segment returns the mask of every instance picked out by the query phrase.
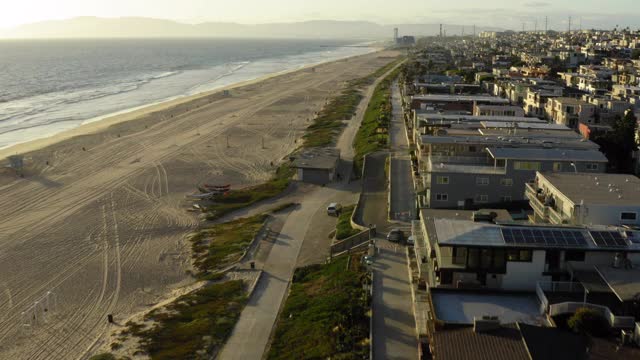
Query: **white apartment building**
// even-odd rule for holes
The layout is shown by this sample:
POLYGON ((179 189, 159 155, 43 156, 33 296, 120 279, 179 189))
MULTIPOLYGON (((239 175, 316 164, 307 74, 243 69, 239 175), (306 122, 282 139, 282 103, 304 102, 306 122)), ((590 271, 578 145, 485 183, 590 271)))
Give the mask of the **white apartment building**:
POLYGON ((542 173, 538 172, 534 182, 526 185, 526 195, 534 212, 531 221, 535 223, 569 224, 574 225, 593 225, 640 226, 640 179, 632 175, 621 174, 563 173, 542 173))

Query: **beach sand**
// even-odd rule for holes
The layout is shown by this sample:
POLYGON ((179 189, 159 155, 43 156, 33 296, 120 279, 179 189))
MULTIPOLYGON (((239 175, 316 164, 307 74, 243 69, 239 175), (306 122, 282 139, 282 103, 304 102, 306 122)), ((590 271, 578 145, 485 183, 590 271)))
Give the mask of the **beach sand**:
POLYGON ((196 192, 196 186, 203 183, 230 183, 237 187, 259 183, 269 178, 278 164, 299 145, 305 129, 329 97, 337 93, 347 80, 365 76, 393 60, 397 52, 383 51, 304 69, 234 88, 228 98, 217 92, 181 99, 86 125, 66 133, 0 151, 0 159, 17 152, 25 155, 24 179, 12 169, 0 166, 0 359, 75 359, 109 342, 106 333, 109 327, 120 326, 130 316, 164 300, 180 288, 194 283, 187 273, 190 267, 190 247, 184 237, 200 224, 197 214, 186 211, 191 205, 184 195, 196 192), (117 325, 108 325, 106 314, 113 314, 117 325))

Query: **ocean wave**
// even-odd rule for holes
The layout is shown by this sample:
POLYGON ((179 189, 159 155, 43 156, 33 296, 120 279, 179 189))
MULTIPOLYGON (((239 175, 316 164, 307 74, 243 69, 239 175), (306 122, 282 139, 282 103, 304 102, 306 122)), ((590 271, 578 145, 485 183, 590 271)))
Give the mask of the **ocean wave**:
POLYGON ((61 106, 70 105, 134 91, 156 80, 167 78, 182 73, 179 71, 170 71, 167 72, 142 75, 135 78, 123 80, 119 82, 97 88, 79 89, 70 89, 65 91, 51 92, 36 95, 11 101, 0 102, 0 123, 13 120, 17 117, 23 118, 23 121, 27 121, 32 117, 39 114, 44 113, 61 106))

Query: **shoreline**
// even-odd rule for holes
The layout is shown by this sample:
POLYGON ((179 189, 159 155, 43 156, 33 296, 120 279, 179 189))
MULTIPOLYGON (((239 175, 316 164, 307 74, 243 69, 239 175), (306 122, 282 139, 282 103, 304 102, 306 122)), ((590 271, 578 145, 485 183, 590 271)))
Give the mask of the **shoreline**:
POLYGON ((0 161, 4 161, 10 156, 18 154, 25 154, 43 149, 74 137, 95 133, 106 129, 110 126, 130 121, 134 121, 147 115, 166 110, 211 96, 227 90, 231 90, 255 84, 281 76, 310 69, 310 68, 374 54, 385 50, 384 47, 372 47, 372 51, 362 54, 344 57, 328 61, 314 63, 291 69, 264 75, 251 79, 190 95, 181 95, 161 101, 140 106, 84 120, 82 124, 77 127, 48 136, 19 143, 0 149, 0 161))
POLYGON ((398 57, 398 51, 383 51, 318 65, 315 71, 300 69, 246 86, 235 84, 232 97, 222 97, 220 92, 210 92, 184 104, 186 98, 74 129, 71 134, 84 133, 88 135, 71 137, 68 133, 45 141, 56 144, 27 154, 26 176, 22 178, 11 171, 0 171, 0 256, 7 290, 12 292, 12 305, 0 308, 0 337, 7 345, 0 347, 0 358, 45 360, 54 348, 60 358, 81 358, 98 349, 108 349, 111 343, 105 316, 112 313, 119 323, 172 296, 174 290, 193 281, 187 270, 192 270, 191 244, 185 236, 201 225, 198 215, 187 211, 194 203, 184 197, 202 183, 232 184, 236 187, 260 183, 271 177, 278 163, 297 148, 312 119, 331 97, 345 87, 346 82, 368 76, 398 57), (28 337, 21 332, 21 312, 40 314, 40 309, 31 306, 50 292, 62 299, 55 309, 57 320, 46 325, 34 324, 28 337), (148 114, 129 122, 141 113, 148 114))

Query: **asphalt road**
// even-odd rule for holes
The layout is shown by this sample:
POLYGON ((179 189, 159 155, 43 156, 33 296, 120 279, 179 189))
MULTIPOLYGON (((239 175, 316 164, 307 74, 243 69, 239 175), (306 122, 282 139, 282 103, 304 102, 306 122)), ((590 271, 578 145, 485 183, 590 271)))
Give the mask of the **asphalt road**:
MULTIPOLYGON (((373 331, 374 359, 417 359, 418 355, 417 339, 415 331, 415 322, 412 309, 409 274, 404 245, 393 244, 383 239, 377 239, 376 242, 379 252, 374 262, 373 331)), ((384 168, 387 153, 378 153, 368 156, 363 181, 363 198, 362 221, 366 224, 377 224, 379 236, 384 236, 387 230, 394 227, 406 229, 410 224, 405 222, 389 222, 388 217, 390 211, 392 220, 401 219, 414 209, 415 204, 414 199, 410 159, 408 155, 408 144, 404 131, 398 89, 394 86, 393 95, 394 117, 390 131, 391 143, 391 196, 389 196, 384 168), (391 199, 390 210, 387 209, 389 199, 391 199), (396 218, 395 212, 401 213, 396 218)))
POLYGON ((402 113, 401 100, 398 85, 394 84, 392 91, 393 117, 390 130, 391 154, 391 192, 390 217, 392 220, 405 221, 409 221, 415 218, 416 212, 415 194, 414 190, 408 140, 406 136, 405 126, 402 113))

